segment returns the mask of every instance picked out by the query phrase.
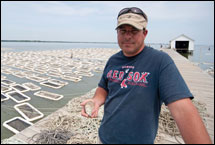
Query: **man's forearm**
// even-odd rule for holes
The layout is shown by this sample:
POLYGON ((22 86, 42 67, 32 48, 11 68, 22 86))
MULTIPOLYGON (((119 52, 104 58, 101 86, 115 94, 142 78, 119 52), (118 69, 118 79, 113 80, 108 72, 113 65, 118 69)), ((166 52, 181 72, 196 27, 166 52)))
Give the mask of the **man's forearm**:
POLYGON ((93 100, 95 100, 99 106, 103 105, 105 102, 107 95, 107 91, 104 89, 100 87, 99 86, 96 90, 94 97, 93 95, 93 100))
POLYGON ((207 144, 211 143, 211 141, 206 129, 199 114, 197 110, 189 99, 183 99, 172 103, 169 105, 168 106, 170 110, 172 115, 176 122, 183 138, 186 144, 207 144))

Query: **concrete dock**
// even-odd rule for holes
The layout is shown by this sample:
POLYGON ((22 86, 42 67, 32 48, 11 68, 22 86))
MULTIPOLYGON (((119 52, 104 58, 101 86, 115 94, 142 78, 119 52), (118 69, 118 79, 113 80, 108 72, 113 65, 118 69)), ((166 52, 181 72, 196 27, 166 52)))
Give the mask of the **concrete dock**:
MULTIPOLYGON (((206 104, 207 112, 209 115, 206 119, 206 127, 209 134, 213 143, 214 143, 214 78, 207 73, 202 70, 197 66, 193 63, 173 50, 167 49, 163 49, 161 50, 167 53, 171 56, 178 68, 184 79, 192 93, 195 97, 195 101, 196 100, 202 103, 206 104)), ((29 137, 31 137, 35 134, 39 133, 41 129, 39 126, 39 123, 47 120, 51 117, 47 115, 47 117, 41 120, 34 125, 24 130, 20 133, 13 136, 12 138, 18 140, 22 143, 32 143, 34 142, 29 142, 29 137)), ((168 135, 165 135, 164 139, 163 139, 158 143, 163 144, 178 144, 177 140, 175 138, 168 135)), ((58 114, 60 111, 61 113, 66 115, 67 112, 63 111, 63 107, 58 110, 58 114)), ((178 139, 183 142, 182 139, 178 139)), ((54 112, 52 115, 57 112, 54 112)))

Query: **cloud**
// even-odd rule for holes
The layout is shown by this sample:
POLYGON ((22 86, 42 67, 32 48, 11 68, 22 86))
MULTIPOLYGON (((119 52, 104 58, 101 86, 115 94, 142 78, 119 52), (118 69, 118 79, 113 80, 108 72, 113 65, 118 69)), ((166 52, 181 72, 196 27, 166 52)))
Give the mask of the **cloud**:
POLYGON ((193 20, 193 19, 197 20, 201 20, 202 18, 203 17, 214 16, 214 13, 211 11, 207 9, 210 7, 214 7, 212 2, 207 2, 203 1, 197 2, 191 1, 193 2, 185 1, 177 1, 179 2, 174 1, 170 2, 166 1, 123 1, 109 2, 97 1, 95 2, 90 2, 92 3, 100 6, 100 13, 105 12, 107 12, 111 14, 117 15, 119 11, 123 8, 128 7, 138 7, 140 8, 148 15, 149 19, 160 20, 193 20))
MULTIPOLYGON (((188 2, 190 1, 175 1, 171 2, 163 1, 113 1, 109 2, 105 1, 87 1, 83 2, 77 1, 31 1, 27 2, 23 1, 9 1, 5 2, 1 2, 2 20, 2 37, 10 35, 11 39, 16 34, 24 33, 22 31, 38 30, 34 32, 42 32, 47 31, 47 38, 60 39, 69 39, 65 35, 75 35, 75 39, 81 30, 84 34, 92 39, 102 39, 103 34, 105 40, 112 40, 113 31, 116 25, 116 20, 118 12, 125 7, 139 7, 148 15, 149 21, 148 29, 150 30, 148 37, 154 42, 167 42, 172 37, 174 37, 182 33, 189 34, 189 36, 198 41, 200 40, 207 43, 214 43, 214 2, 196 1, 188 2), (52 32, 58 34, 62 32, 66 33, 62 37, 58 35, 50 35, 52 32)), ((41 33, 41 38, 45 33, 41 33)))
POLYGON ((81 16, 85 16, 94 14, 98 11, 94 8, 87 7, 83 7, 80 5, 71 5, 75 3, 72 3, 55 1, 52 1, 48 2, 44 2, 36 3, 36 5, 34 7, 38 12, 46 14, 59 15, 68 16, 77 16, 75 17, 81 16))
POLYGON ((162 20, 202 20, 202 18, 214 15, 211 11, 208 10, 208 5, 210 4, 203 2, 188 2, 184 1, 186 2, 160 2, 159 4, 155 4, 147 8, 152 19, 160 20, 164 19, 162 20))

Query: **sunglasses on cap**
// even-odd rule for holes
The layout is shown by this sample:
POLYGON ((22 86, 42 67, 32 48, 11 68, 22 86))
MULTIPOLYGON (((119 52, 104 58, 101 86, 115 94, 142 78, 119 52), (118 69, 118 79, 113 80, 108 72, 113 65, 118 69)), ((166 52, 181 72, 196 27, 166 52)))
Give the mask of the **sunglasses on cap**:
POLYGON ((117 18, 122 15, 128 13, 132 13, 142 15, 146 20, 147 22, 148 20, 146 14, 140 9, 136 7, 133 7, 129 8, 125 8, 120 11, 117 18))

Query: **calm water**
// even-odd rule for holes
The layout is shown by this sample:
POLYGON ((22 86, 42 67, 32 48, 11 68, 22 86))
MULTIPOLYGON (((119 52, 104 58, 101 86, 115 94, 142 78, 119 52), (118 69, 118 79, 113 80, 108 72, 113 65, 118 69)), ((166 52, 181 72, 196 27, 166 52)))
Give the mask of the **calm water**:
MULTIPOLYGON (((2 48, 16 48, 11 51, 15 51, 17 52, 22 51, 32 51, 53 50, 63 49, 80 48, 119 48, 118 44, 106 44, 86 43, 43 43, 25 42, 2 42, 1 45, 2 48)), ((206 70, 212 67, 213 69, 214 67, 214 46, 209 46, 211 47, 204 45, 196 45, 194 49, 195 49, 193 53, 194 54, 181 54, 183 55, 191 61, 197 63, 201 69, 206 70), (210 51, 209 49, 210 47, 210 51)), ((148 44, 149 45, 154 48, 157 49, 161 48, 160 47, 160 44, 152 44, 154 45, 148 44)))
POLYGON ((213 68, 214 70, 214 46, 204 46, 198 45, 200 46, 195 46, 193 54, 181 54, 184 56, 190 60, 190 61, 195 62, 195 63, 199 65, 198 66, 204 70, 206 70, 210 68, 213 68))
MULTIPOLYGON (((35 97, 31 91, 24 93, 32 98, 32 99, 28 102, 37 108, 46 115, 48 115, 58 109, 65 105, 70 100, 75 97, 80 96, 84 94, 97 86, 101 76, 101 73, 94 73, 94 76, 89 78, 87 77, 83 77, 82 81, 78 83, 71 82, 64 87, 58 90, 54 90, 47 87, 41 86, 42 90, 50 91, 53 92, 64 95, 64 98, 59 101, 51 101, 37 97, 35 97)), ((27 42, 29 43, 23 42, 5 42, 1 43, 1 48, 13 48, 6 51, 13 51, 17 52, 26 51, 33 51, 54 50, 66 49, 77 48, 119 48, 117 44, 102 44, 80 43, 39 43, 27 42)), ((196 63, 204 70, 211 68, 214 68, 214 47, 210 47, 210 51, 208 46, 195 46, 195 49, 192 55, 185 55, 189 60, 196 63)), ((16 116, 20 116, 13 107, 16 103, 9 99, 1 104, 1 139, 8 138, 14 134, 2 126, 3 122, 12 118, 16 116)), ((7 78, 20 84, 27 82, 32 82, 37 85, 40 84, 27 79, 21 79, 12 75, 2 74, 8 77, 7 78)), ((161 45, 149 45, 155 49, 159 49, 161 45)))
POLYGON ((119 48, 117 44, 108 44, 90 43, 44 43, 26 42, 2 42, 1 45, 2 48, 17 48, 12 50, 17 52, 22 51, 35 51, 52 50, 68 49, 75 48, 119 48))
MULTIPOLYGON (((51 88, 39 85, 39 83, 23 78, 19 78, 12 75, 2 74, 7 77, 7 79, 14 81, 20 84, 27 82, 31 82, 35 84, 40 86, 42 90, 53 92, 59 94, 64 95, 64 98, 58 101, 52 101, 37 97, 32 94, 36 92, 34 91, 24 92, 27 96, 31 97, 31 101, 27 101, 39 110, 46 116, 48 115, 67 104, 68 101, 75 97, 77 97, 83 95, 91 90, 96 87, 100 79, 102 74, 100 73, 94 73, 94 77, 83 77, 81 81, 77 83, 72 82, 70 81, 66 81, 70 83, 60 89, 51 89, 51 88)), ((1 47, 4 48, 14 48, 6 51, 20 52, 23 51, 34 51, 53 50, 77 48, 117 48, 117 45, 113 45, 107 44, 109 45, 89 44, 78 44, 58 43, 2 43, 1 47)), ((17 116, 21 116, 19 114, 13 107, 16 103, 10 99, 1 103, 1 140, 9 137, 13 135, 15 135, 14 134, 4 127, 2 126, 3 122, 17 116)), ((65 81, 67 80, 62 80, 65 81)))

